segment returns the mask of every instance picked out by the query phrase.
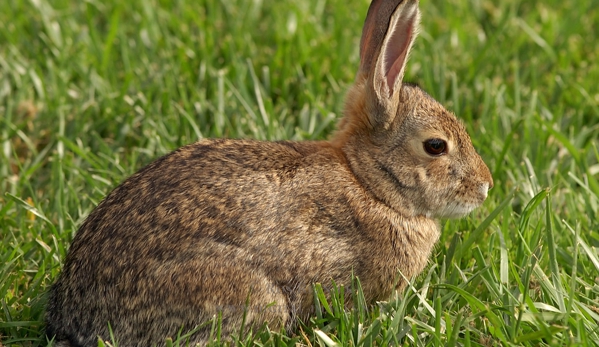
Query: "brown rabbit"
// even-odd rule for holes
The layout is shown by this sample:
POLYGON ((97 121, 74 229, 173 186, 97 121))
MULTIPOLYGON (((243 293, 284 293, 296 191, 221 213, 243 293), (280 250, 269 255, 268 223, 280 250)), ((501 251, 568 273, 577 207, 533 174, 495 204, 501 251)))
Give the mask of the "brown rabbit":
MULTIPOLYGON (((405 285, 398 272, 409 278, 421 272, 440 233, 436 218, 460 217, 482 204, 493 184, 490 171, 476 152, 462 123, 418 87, 402 83, 406 61, 417 32, 419 17, 418 0, 376 0, 371 4, 364 26, 360 49, 361 65, 354 85, 348 93, 345 115, 331 141, 313 142, 264 142, 245 140, 204 140, 181 148, 148 165, 112 191, 87 218, 74 238, 61 275, 51 289, 47 313, 47 335, 61 346, 95 346, 98 338, 109 339, 109 324, 120 346, 164 345, 164 339, 192 329, 221 313, 223 335, 239 330, 244 309, 248 309, 246 324, 256 327, 267 322, 271 328, 289 327, 312 314, 312 283, 348 285, 353 274, 360 278, 367 301, 383 300, 405 285)), ((190 343, 205 343, 208 330, 203 328, 190 338, 190 343)))

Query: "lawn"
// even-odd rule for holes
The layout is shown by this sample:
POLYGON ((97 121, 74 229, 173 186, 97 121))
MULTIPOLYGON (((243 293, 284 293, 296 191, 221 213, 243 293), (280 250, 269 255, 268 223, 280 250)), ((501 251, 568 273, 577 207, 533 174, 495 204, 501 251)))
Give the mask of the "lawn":
MULTIPOLYGON (((3 0, 0 9, 0 346, 35 346, 48 344, 42 336, 45 293, 57 276, 71 240, 81 222, 113 187, 156 157, 204 137, 307 140, 327 138, 342 115, 344 95, 357 70, 359 37, 369 1, 315 0, 130 0, 3 0)), ((235 346, 257 345, 368 346, 599 346, 599 59, 599 3, 595 0, 421 1, 422 29, 408 64, 406 79, 419 85, 463 120, 477 149, 493 173, 495 185, 484 205, 465 219, 442 221, 443 233, 427 268, 406 290, 373 307, 359 305, 355 311, 344 311, 334 299, 329 304, 320 299, 318 315, 292 336, 266 330, 236 339, 235 346)))

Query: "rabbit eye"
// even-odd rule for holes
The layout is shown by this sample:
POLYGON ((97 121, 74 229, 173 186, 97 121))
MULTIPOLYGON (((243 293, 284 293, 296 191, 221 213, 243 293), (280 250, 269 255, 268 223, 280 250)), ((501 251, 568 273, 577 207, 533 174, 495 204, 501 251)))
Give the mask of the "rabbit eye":
POLYGON ((435 156, 439 156, 446 153, 447 149, 447 144, 444 140, 435 138, 424 141, 423 145, 425 150, 429 155, 435 156))

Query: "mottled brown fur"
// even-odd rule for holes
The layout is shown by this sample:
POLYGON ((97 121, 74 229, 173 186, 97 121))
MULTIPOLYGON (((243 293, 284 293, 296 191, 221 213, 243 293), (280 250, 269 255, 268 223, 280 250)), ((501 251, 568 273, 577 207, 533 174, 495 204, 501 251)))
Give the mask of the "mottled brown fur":
MULTIPOLYGON (((389 6, 390 1, 370 9, 362 40, 363 61, 354 86, 349 92, 344 117, 330 142, 263 142, 247 140, 204 140, 181 148, 148 165, 112 191, 85 220, 72 243, 62 272, 50 292, 47 317, 47 335, 65 346, 93 346, 98 336, 109 339, 108 322, 121 346, 163 345, 165 337, 175 337, 180 329, 187 332, 222 312, 224 335, 238 329, 248 301, 248 325, 292 328, 299 319, 307 319, 312 313, 312 283, 349 285, 353 273, 360 278, 367 301, 383 300, 406 284, 398 279, 399 271, 408 278, 421 272, 440 233, 435 218, 463 216, 483 202, 492 183, 490 172, 475 151, 466 132, 455 117, 417 87, 401 84, 404 63, 413 39, 418 18, 413 0, 389 6), (394 56, 385 40, 395 21, 407 22, 409 37, 394 56), (441 156, 427 155, 421 143, 431 138, 441 138, 448 142, 448 152, 441 156), (396 57, 397 75, 388 77, 382 55, 396 57), (394 88, 385 84, 399 78, 394 88)), ((204 343, 207 329, 199 331, 190 341, 204 343)))

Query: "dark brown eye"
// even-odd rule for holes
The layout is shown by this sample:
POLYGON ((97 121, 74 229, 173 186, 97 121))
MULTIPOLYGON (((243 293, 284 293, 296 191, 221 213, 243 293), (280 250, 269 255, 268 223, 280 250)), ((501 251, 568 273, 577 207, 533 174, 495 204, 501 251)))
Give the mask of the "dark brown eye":
POLYGON ((432 138, 434 139, 429 139, 423 142, 424 148, 427 153, 433 156, 438 156, 446 153, 447 149, 447 144, 444 140, 440 139, 432 138))

